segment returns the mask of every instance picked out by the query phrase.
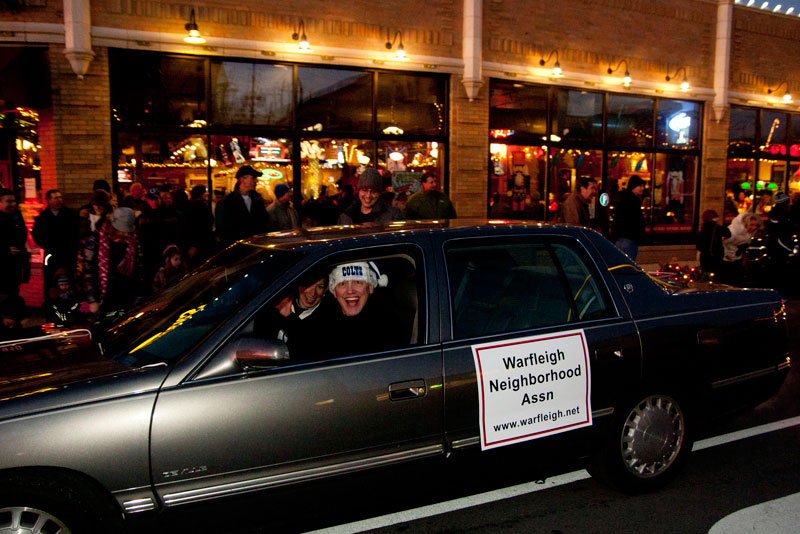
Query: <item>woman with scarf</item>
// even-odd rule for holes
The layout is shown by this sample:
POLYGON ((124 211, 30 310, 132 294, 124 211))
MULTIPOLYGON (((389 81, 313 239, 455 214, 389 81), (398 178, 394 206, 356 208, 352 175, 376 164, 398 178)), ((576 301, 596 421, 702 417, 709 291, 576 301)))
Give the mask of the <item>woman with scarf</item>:
POLYGON ((116 208, 109 216, 107 222, 99 227, 95 267, 96 276, 88 285, 88 295, 96 299, 91 311, 97 311, 97 302, 106 313, 127 310, 135 305, 141 294, 141 267, 139 247, 135 232, 135 215, 131 208, 116 208))

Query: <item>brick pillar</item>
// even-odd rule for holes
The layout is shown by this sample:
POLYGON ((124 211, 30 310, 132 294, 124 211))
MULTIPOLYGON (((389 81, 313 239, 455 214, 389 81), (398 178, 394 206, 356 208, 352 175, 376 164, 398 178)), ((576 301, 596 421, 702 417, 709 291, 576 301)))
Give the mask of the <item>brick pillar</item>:
POLYGON ((707 209, 714 209, 720 216, 720 222, 722 222, 726 189, 727 148, 728 144, 730 113, 730 106, 725 110, 723 119, 719 122, 716 121, 711 102, 706 102, 704 114, 702 159, 703 163, 701 174, 700 201, 700 215, 707 209))
POLYGON ((48 54, 49 59, 53 101, 52 120, 51 146, 42 146, 42 151, 51 150, 53 156, 42 160, 43 189, 46 175, 47 183, 62 190, 67 205, 76 208, 88 202, 94 180, 103 178, 112 184, 111 166, 110 98, 107 48, 98 47, 94 49, 96 55, 83 79, 79 80, 63 53, 63 45, 51 45, 48 54), (50 168, 45 169, 45 160, 50 168))
POLYGON ((459 217, 486 217, 488 210, 489 112, 489 79, 484 77, 484 83, 475 99, 471 103, 466 95, 460 76, 455 75, 451 78, 450 89, 450 149, 449 162, 450 184, 449 194, 459 217))

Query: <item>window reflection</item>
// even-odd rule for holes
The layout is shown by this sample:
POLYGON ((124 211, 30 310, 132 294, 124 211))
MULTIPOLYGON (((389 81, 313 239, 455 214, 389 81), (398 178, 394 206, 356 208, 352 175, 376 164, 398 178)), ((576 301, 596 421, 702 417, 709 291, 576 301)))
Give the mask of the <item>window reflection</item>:
POLYGON ((211 68, 212 100, 213 104, 213 123, 230 125, 241 124, 257 124, 281 126, 289 126, 291 122, 293 71, 292 67, 284 65, 256 64, 241 62, 224 61, 219 63, 212 63, 211 68))
POLYGON ((613 94, 608 96, 607 133, 607 144, 643 147, 653 146, 653 113, 654 99, 613 94))
POLYGON ((752 157, 755 149, 755 135, 757 120, 757 110, 732 107, 730 114, 728 156, 742 158, 752 157))
POLYGON ((444 79, 396 73, 387 73, 381 72, 378 76, 378 85, 377 130, 385 134, 429 134, 434 135, 443 134, 445 130, 444 89, 444 79))
POLYGON ((588 141, 602 142, 603 94, 572 90, 557 90, 552 117, 552 133, 560 138, 553 141, 588 141))
POLYGON ((362 131, 370 131, 372 127, 372 89, 373 73, 353 70, 298 67, 297 108, 296 116, 297 126, 300 130, 323 131, 337 130, 362 131))
POLYGON ((109 61, 110 71, 113 116, 117 122, 125 124, 176 124, 186 126, 205 126, 206 114, 205 68, 203 59, 199 58, 175 57, 158 54, 124 51, 114 51, 113 61, 109 61))
POLYGON ((516 83, 496 81, 492 83, 490 98, 490 136, 496 139, 503 139, 513 136, 533 135, 541 138, 547 134, 547 88, 520 84, 516 83))

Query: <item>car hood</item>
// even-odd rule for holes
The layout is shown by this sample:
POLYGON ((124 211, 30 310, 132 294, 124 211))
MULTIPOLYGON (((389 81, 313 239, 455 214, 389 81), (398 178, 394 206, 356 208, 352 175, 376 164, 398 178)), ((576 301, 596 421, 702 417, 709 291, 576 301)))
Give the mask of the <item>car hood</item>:
POLYGON ((132 372, 131 368, 103 358, 92 343, 89 330, 65 330, 63 331, 46 331, 35 337, 0 342, 0 401, 57 389, 67 385, 108 376, 132 372))

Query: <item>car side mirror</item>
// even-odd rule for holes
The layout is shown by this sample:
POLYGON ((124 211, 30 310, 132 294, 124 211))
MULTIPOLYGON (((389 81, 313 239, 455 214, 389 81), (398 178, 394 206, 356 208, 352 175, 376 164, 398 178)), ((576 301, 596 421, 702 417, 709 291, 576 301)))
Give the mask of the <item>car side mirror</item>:
POLYGON ((274 367, 290 360, 289 350, 285 342, 275 339, 268 339, 252 336, 242 336, 233 343, 234 359, 245 371, 251 369, 262 369, 274 367))

